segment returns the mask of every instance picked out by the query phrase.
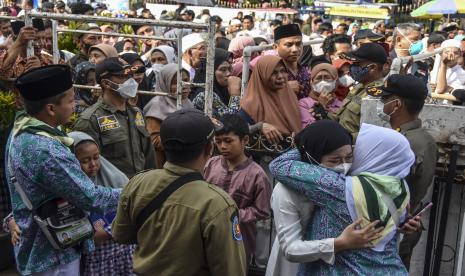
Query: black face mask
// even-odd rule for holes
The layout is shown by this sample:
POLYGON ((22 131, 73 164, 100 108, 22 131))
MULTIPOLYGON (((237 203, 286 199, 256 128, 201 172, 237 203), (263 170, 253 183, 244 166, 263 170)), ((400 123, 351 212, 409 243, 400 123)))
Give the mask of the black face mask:
POLYGON ((89 52, 90 47, 91 47, 94 45, 86 44, 84 42, 82 50, 84 50, 84 51, 87 55, 89 52))

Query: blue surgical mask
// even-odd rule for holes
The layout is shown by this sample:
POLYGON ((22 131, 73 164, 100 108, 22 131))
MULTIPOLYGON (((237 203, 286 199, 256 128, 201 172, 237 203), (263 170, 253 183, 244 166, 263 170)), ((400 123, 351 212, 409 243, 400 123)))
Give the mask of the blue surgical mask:
POLYGON ((411 44, 409 48, 409 54, 411 55, 415 55, 420 54, 423 49, 423 42, 420 40, 411 44))
POLYGON ((368 66, 363 67, 356 65, 351 65, 349 71, 350 76, 355 80, 355 81, 360 82, 364 79, 367 74, 368 74, 369 70, 368 66))
POLYGON ((402 35, 408 42, 409 40, 410 45, 408 51, 409 51, 409 55, 415 55, 420 54, 423 49, 423 43, 421 40, 414 42, 413 42, 398 29, 397 28, 398 33, 402 35))

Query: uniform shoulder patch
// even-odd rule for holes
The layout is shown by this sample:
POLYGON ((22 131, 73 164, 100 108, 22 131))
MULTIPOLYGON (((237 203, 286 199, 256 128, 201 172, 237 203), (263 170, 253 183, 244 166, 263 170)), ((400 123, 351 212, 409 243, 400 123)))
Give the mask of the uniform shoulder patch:
POLYGON ((241 231, 238 217, 237 212, 236 213, 235 211, 231 217, 232 227, 232 236, 235 241, 242 241, 242 233, 241 231))
POLYGON ((145 126, 144 118, 143 117, 142 113, 138 110, 136 110, 135 119, 135 125, 138 126, 145 126))
POLYGON ((97 122, 101 132, 102 132, 114 129, 121 127, 120 124, 115 115, 109 115, 105 116, 97 117, 97 122))

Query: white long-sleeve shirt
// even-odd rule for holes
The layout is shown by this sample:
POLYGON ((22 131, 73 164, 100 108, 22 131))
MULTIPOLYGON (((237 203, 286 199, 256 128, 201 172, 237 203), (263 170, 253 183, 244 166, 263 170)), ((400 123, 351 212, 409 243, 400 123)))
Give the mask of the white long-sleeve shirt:
POLYGON ((273 210, 275 225, 277 233, 270 256, 267 267, 266 276, 279 276, 296 275, 300 263, 311 262, 320 259, 330 264, 334 263, 335 256, 334 251, 334 239, 332 238, 322 240, 308 241, 303 241, 303 234, 311 217, 314 208, 312 203, 303 196, 290 190, 280 183, 278 183, 273 190, 271 201, 271 206, 273 210))

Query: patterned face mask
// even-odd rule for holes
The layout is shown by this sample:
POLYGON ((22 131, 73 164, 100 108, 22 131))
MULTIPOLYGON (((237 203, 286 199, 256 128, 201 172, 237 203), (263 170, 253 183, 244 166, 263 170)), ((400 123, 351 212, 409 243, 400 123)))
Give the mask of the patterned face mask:
POLYGON ((352 65, 351 64, 349 73, 350 75, 355 81, 360 82, 363 80, 368 73, 369 71, 368 65, 364 67, 362 67, 358 65, 352 65))

